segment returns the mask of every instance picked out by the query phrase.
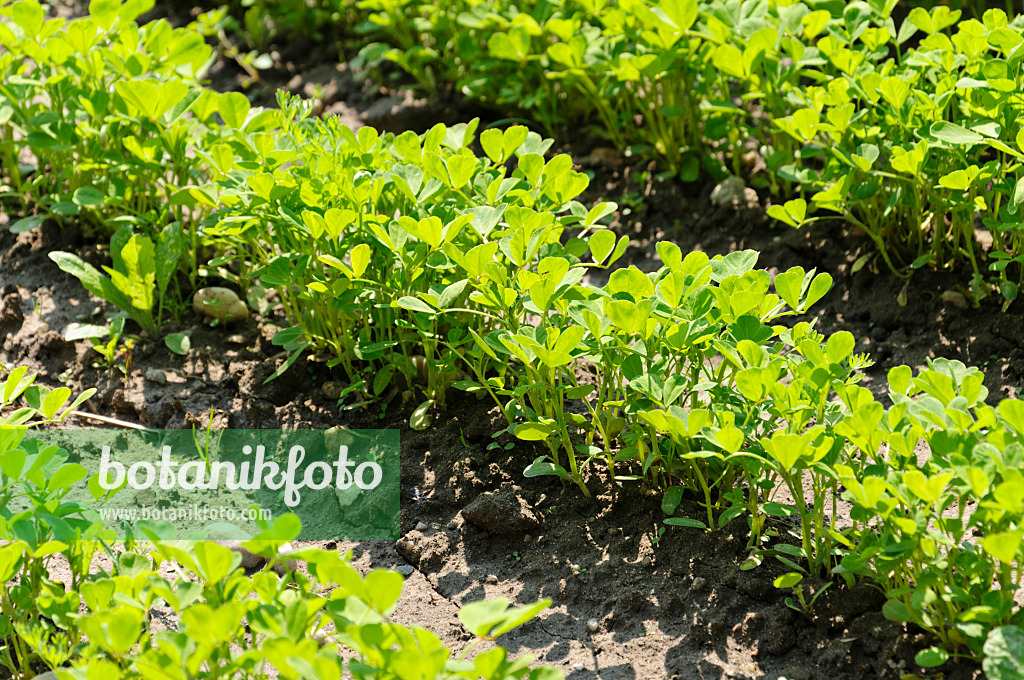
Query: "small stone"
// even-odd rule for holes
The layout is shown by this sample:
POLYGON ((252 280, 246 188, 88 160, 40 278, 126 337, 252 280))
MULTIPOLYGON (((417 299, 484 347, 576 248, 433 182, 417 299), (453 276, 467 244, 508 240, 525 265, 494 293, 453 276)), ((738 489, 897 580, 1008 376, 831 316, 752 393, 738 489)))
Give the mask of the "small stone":
POLYGON ((727 178, 718 184, 713 190, 710 197, 711 202, 719 207, 732 206, 737 207, 746 203, 746 186, 741 178, 733 176, 727 178))
POLYGON ((690 586, 690 591, 696 593, 703 591, 706 587, 707 583, 705 578, 699 576, 694 578, 690 586))
POLYGON ((456 520, 452 520, 448 522, 447 527, 450 530, 457 530, 459 526, 458 522, 456 520))
POLYGON ((600 627, 600 622, 596 619, 589 619, 586 625, 588 630, 592 633, 594 633, 598 631, 600 627))
POLYGON ((945 302, 961 309, 968 309, 970 306, 965 296, 958 292, 951 290, 947 290, 941 294, 940 299, 945 302))
POLYGON ((395 571, 399 573, 408 578, 412 574, 414 570, 413 566, 406 564, 395 567, 395 571))
POLYGON ((652 560, 650 556, 646 556, 642 558, 641 562, 641 566, 646 568, 652 566, 652 560))
POLYGON ((486 582, 490 584, 494 584, 498 583, 498 579, 495 575, 491 574, 486 577, 486 582))
POLYGON ((342 386, 336 382, 330 381, 324 383, 321 387, 321 391, 325 398, 329 400, 335 400, 339 398, 342 391, 342 386))
POLYGON ((612 169, 622 166, 624 161, 621 154, 618 149, 607 147, 596 147, 586 156, 580 158, 578 164, 583 167, 602 167, 612 169))
POLYGON ((513 485, 512 490, 515 492, 520 492, 522 491, 522 487, 518 485, 513 485))
POLYGON ((194 311, 205 316, 218 320, 223 323, 230 323, 240 321, 248 318, 249 311, 246 305, 233 290, 221 287, 209 287, 198 290, 193 297, 193 307, 194 311))
POLYGON ((147 368, 144 372, 145 379, 158 384, 166 385, 168 381, 166 374, 163 370, 155 368, 147 368))
POLYGON ((526 543, 528 543, 532 541, 532 536, 528 535, 526 535, 525 537, 524 535, 523 541, 526 543))
POLYGON ((463 518, 488 532, 510 538, 516 537, 539 526, 540 521, 531 508, 522 498, 510 492, 501 491, 482 494, 462 510, 463 518))
POLYGON ((423 532, 427 531, 429 529, 429 525, 425 522, 421 521, 416 524, 415 529, 416 531, 423 532))
POLYGON ((229 344, 245 345, 248 341, 246 336, 242 334, 234 334, 229 336, 226 340, 229 344))
POLYGON ((584 664, 580 663, 575 663, 573 666, 573 670, 576 671, 583 671, 585 668, 584 664))

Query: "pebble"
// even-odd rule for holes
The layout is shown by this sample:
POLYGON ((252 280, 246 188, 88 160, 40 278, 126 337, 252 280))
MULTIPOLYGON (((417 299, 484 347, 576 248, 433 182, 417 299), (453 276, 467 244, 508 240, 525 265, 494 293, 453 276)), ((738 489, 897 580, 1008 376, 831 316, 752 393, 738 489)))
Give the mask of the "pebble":
POLYGON ((512 490, 515 492, 520 492, 522 491, 522 487, 518 485, 513 485, 512 490))
POLYGON ((940 299, 945 302, 961 309, 968 309, 970 306, 964 295, 958 292, 951 290, 946 290, 941 294, 940 299))
POLYGON ((600 622, 596 619, 591 619, 587 621, 587 628, 592 634, 598 631, 600 627, 600 622))
POLYGON ((321 387, 321 391, 325 398, 329 400, 339 399, 342 389, 341 385, 336 382, 330 381, 324 383, 321 387))
POLYGON ((707 583, 705 578, 699 576, 694 578, 690 586, 690 591, 696 593, 700 592, 705 589, 707 583))
POLYGON ((245 345, 248 341, 246 336, 242 334, 234 334, 229 336, 226 340, 228 343, 232 344, 245 345))
POLYGON ((410 565, 406 564, 395 567, 395 571, 396 571, 406 577, 408 577, 413 573, 414 567, 410 565))
POLYGON ((167 385, 167 376, 163 370, 155 368, 149 368, 144 371, 144 377, 148 380, 163 385, 167 385))
POLYGON ((421 521, 416 524, 415 529, 416 531, 423 532, 427 531, 429 529, 429 525, 425 522, 421 521))
POLYGON ((193 310, 202 315, 219 320, 223 323, 229 323, 243 320, 248 318, 249 311, 245 303, 239 299, 238 294, 229 289, 221 287, 209 287, 198 290, 193 297, 193 310))
POLYGON ((450 530, 457 530, 459 525, 457 521, 456 520, 452 520, 448 522, 447 527, 450 530))
POLYGON ((642 558, 641 562, 641 566, 645 567, 649 567, 652 566, 652 560, 650 556, 646 556, 642 558))
POLYGON ((584 664, 580 663, 575 663, 573 666, 573 670, 576 671, 583 671, 585 668, 584 664))
POLYGON ((714 187, 710 197, 711 202, 718 206, 728 206, 739 202, 743 197, 745 188, 745 184, 741 178, 732 176, 722 181, 714 187))
POLYGON ((490 584, 494 584, 498 583, 498 579, 495 575, 491 574, 486 577, 486 582, 490 584))
POLYGON ((623 166, 624 160, 619 150, 615 148, 603 147, 596 147, 587 155, 579 159, 578 164, 583 167, 602 167, 612 169, 623 166))

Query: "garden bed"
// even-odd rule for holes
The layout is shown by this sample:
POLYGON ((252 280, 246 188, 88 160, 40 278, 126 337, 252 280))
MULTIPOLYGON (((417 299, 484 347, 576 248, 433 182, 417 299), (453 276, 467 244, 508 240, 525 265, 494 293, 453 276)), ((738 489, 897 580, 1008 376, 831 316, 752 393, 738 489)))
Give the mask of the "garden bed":
MULTIPOLYGON (((268 384, 263 381, 283 365, 287 352, 270 342, 275 330, 288 325, 279 307, 230 327, 211 327, 190 310, 163 331, 188 333, 192 348, 185 357, 171 353, 160 340, 136 343, 124 376, 117 368, 93 368, 96 355, 86 342, 66 343, 62 331, 103 305, 46 257, 54 249, 77 253, 98 266, 108 258, 72 224, 60 228, 52 222, 15 236, 3 227, 17 216, 3 215, 0 228, 0 364, 30 366, 50 387, 63 383, 75 391, 98 387, 88 406, 94 413, 157 428, 205 426, 212 412, 214 428, 399 428, 402 436, 402 538, 397 542, 330 543, 328 549, 353 550, 359 568, 395 567, 409 576, 395 620, 427 626, 458 651, 468 638, 454 614, 461 604, 503 594, 519 604, 550 596, 555 604, 535 621, 501 639, 514 653, 531 653, 574 678, 896 678, 918 671, 913 654, 930 643, 917 629, 888 621, 881 613, 884 595, 865 584, 851 591, 836 585, 824 594, 808 617, 789 608, 771 580, 788 570, 770 559, 754 570, 744 571, 746 527, 742 519, 710 535, 694 528, 664 527, 660 496, 643 494, 635 482, 610 482, 591 467, 592 500, 548 477, 525 479, 522 470, 543 450, 505 435, 498 448, 488 448, 503 422, 490 402, 455 393, 427 431, 414 431, 407 426, 414 404, 390 403, 340 412, 335 401, 345 374, 303 359, 268 384)), ((764 212, 770 199, 762 190, 755 206, 717 206, 710 200, 714 185, 658 180, 652 171, 594 151, 594 142, 581 138, 560 142, 558 148, 594 173, 583 202, 617 201, 612 230, 630 238, 630 247, 618 264, 652 272, 661 265, 654 246, 662 240, 714 255, 748 249, 760 251, 758 265, 773 272, 797 266, 831 273, 836 285, 814 309, 819 332, 850 331, 875 361, 864 384, 881 400, 887 393, 886 372, 896 365, 924 366, 929 359, 944 357, 984 368, 991 404, 1024 386, 1024 319, 1015 304, 1005 313, 991 297, 973 309, 958 289, 969 277, 921 270, 906 285, 873 259, 853 273, 854 263, 871 250, 871 241, 839 221, 820 222, 800 230, 773 224, 764 212)), ((301 47, 281 48, 280 71, 266 74, 263 105, 277 86, 321 97, 322 110, 355 126, 364 123, 396 133, 488 113, 457 101, 438 104, 369 86, 318 50, 303 64, 301 47)), ((237 82, 235 66, 221 62, 211 72, 215 85, 227 90, 237 82)), ((949 664, 942 668, 944 678, 974 678, 980 673, 972 663, 949 664)), ((788 525, 777 520, 774 526, 784 535, 788 525)))

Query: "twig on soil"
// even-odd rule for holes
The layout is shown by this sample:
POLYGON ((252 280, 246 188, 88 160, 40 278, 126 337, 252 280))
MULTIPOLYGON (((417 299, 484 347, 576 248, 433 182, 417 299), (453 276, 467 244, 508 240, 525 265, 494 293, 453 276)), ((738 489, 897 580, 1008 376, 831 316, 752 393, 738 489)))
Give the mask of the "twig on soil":
POLYGON ((69 415, 80 417, 89 420, 91 420, 128 429, 147 431, 151 429, 138 424, 96 414, 87 413, 80 411, 71 411, 69 415))

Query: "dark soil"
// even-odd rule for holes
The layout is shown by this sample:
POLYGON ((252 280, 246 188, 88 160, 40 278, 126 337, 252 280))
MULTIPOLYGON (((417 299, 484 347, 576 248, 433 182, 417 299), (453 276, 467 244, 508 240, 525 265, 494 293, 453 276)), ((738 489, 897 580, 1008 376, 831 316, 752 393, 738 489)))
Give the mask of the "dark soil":
MULTIPOLYGON (((549 596, 555 604, 538 619, 500 640, 516 654, 532 654, 576 679, 618 680, 672 678, 894 679, 917 670, 912 655, 927 642, 918 631, 886 620, 881 614, 882 595, 866 585, 848 591, 835 583, 807 617, 790 609, 771 582, 785 567, 770 561, 751 571, 740 571, 746 540, 741 520, 714 534, 663 525, 658 498, 626 484, 610 484, 597 473, 591 480, 592 501, 550 479, 524 479, 522 471, 538 452, 522 441, 509 451, 486 449, 501 420, 489 403, 457 393, 427 432, 408 429, 411 406, 340 412, 331 396, 342 377, 319 363, 300 361, 277 380, 262 384, 286 357, 270 340, 276 328, 287 324, 277 308, 232 327, 210 327, 189 309, 164 331, 186 331, 193 345, 186 358, 171 353, 160 340, 141 340, 133 350, 127 378, 115 368, 92 367, 98 356, 86 342, 65 343, 64 327, 105 307, 46 257, 50 250, 69 250, 100 263, 104 255, 73 227, 52 224, 15 236, 3 227, 13 216, 0 214, 0 364, 30 366, 45 384, 99 389, 87 407, 94 412, 160 429, 205 425, 211 413, 216 428, 400 428, 402 440, 402 537, 400 541, 328 544, 353 553, 359 567, 397 567, 409 575, 397 620, 428 627, 457 650, 469 639, 455 615, 459 604, 503 595, 520 604, 549 596)), ((923 365, 931 358, 946 357, 986 368, 990 400, 1013 394, 1024 378, 1024 325, 1018 303, 1004 314, 994 299, 964 310, 941 296, 967 278, 947 273, 918 272, 906 288, 906 307, 896 304, 904 282, 871 264, 851 275, 851 264, 871 246, 840 223, 822 223, 802 231, 772 226, 764 213, 766 195, 752 208, 713 207, 709 199, 712 187, 655 180, 653 172, 611 164, 594 166, 589 199, 619 202, 614 229, 630 235, 632 246, 620 263, 651 270, 660 266, 654 246, 663 239, 713 254, 748 248, 761 251, 759 266, 780 271, 796 265, 831 272, 836 285, 815 309, 819 331, 850 330, 875 361, 865 385, 883 395, 887 369, 898 364, 923 365)), ((279 53, 280 70, 266 75, 261 104, 275 87, 322 97, 322 109, 354 125, 369 124, 396 132, 466 119, 483 113, 457 103, 438 105, 367 84, 337 64, 335 48, 285 47, 279 53)), ((211 75, 216 86, 227 88, 238 82, 239 68, 221 61, 211 75)), ((946 678, 978 677, 973 664, 941 668, 946 678)), ((561 148, 581 160, 591 154, 585 141, 561 148)), ((72 426, 94 426, 82 419, 72 426)))

